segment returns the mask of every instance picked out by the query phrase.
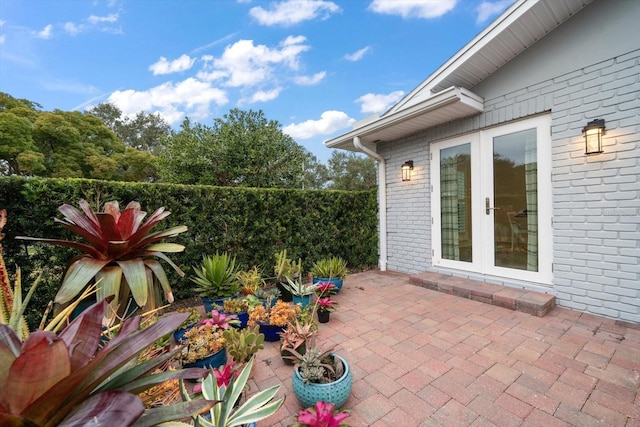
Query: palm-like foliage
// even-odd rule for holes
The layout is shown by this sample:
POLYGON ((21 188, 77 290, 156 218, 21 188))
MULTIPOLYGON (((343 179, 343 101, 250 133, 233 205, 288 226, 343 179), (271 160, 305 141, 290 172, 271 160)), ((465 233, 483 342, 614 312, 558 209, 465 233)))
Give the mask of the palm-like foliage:
POLYGON ((145 426, 196 414, 211 407, 215 402, 198 401, 145 410, 137 394, 167 380, 202 377, 208 370, 188 369, 152 374, 153 370, 174 355, 173 351, 137 365, 137 355, 159 338, 176 329, 189 314, 183 313, 166 316, 144 329, 140 330, 140 316, 135 316, 123 322, 117 335, 101 348, 102 320, 108 303, 104 300, 93 305, 74 320, 58 335, 47 331, 34 331, 23 343, 7 325, 0 325, 0 391, 0 426, 58 426, 81 425, 126 426, 132 425, 145 426))
POLYGON ((103 212, 95 212, 85 200, 81 200, 79 204, 82 211, 68 204, 58 207, 64 218, 55 220, 75 234, 84 239, 86 243, 56 239, 37 238, 20 236, 18 239, 49 243, 76 248, 84 253, 74 257, 67 268, 61 285, 55 299, 57 303, 66 304, 76 296, 93 279, 100 281, 97 297, 98 301, 110 295, 116 295, 112 305, 125 307, 130 291, 137 305, 148 310, 160 306, 161 300, 160 292, 156 283, 160 284, 168 301, 173 303, 173 294, 168 280, 163 268, 156 258, 162 259, 168 263, 183 277, 184 272, 167 257, 163 252, 180 252, 184 250, 184 246, 172 243, 161 243, 163 239, 175 236, 187 230, 187 226, 177 226, 162 231, 150 232, 156 225, 171 213, 159 207, 145 222, 146 212, 141 211, 140 204, 132 200, 121 213, 117 200, 105 203, 103 212), (123 278, 128 288, 121 286, 123 278))

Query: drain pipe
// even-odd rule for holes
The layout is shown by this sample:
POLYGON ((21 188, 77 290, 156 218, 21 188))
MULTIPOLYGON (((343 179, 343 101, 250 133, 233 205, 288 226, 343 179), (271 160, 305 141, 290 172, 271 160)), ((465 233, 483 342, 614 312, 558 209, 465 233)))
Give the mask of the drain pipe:
POLYGON ((386 271, 387 265, 387 219, 386 196, 386 164, 384 158, 377 153, 369 149, 362 145, 359 137, 355 136, 353 139, 353 143, 355 148, 372 158, 378 161, 378 189, 379 211, 379 267, 381 271, 386 271))

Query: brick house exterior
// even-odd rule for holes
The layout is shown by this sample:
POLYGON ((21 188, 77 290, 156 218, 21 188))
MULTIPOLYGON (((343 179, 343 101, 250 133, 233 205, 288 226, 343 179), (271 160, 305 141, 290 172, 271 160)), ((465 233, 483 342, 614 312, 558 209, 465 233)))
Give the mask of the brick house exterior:
POLYGON ((354 129, 325 143, 330 147, 365 152, 379 161, 380 242, 380 268, 409 273, 436 271, 508 286, 536 290, 555 295, 557 305, 640 324, 640 24, 640 2, 596 0, 519 0, 412 92, 382 116, 355 124, 354 129), (520 199, 512 194, 515 190, 497 190, 504 178, 497 172, 501 164, 495 161, 512 151, 507 138, 529 132, 538 147, 513 157, 530 159, 512 167, 523 183, 520 199), (604 119, 606 124, 602 154, 585 155, 584 126, 594 119, 604 119), (450 183, 446 181, 445 162, 454 151, 469 161, 469 168, 458 166, 450 183), (413 161, 411 181, 401 181, 401 165, 408 160, 413 161), (453 206, 448 198, 453 190, 458 196, 453 206), (505 193, 500 204, 498 191, 505 193), (513 230, 519 224, 527 230, 513 230))

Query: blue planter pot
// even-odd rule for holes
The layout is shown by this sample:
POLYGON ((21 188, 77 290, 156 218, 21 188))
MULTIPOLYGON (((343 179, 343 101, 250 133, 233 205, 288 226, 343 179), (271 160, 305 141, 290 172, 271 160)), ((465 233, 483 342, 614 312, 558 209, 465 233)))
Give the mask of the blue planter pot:
POLYGON ((349 365, 342 357, 332 354, 332 356, 341 360, 345 369, 343 376, 333 383, 320 384, 312 383, 305 384, 296 367, 292 376, 292 381, 294 393, 302 406, 306 408, 314 406, 316 402, 321 401, 329 402, 334 404, 336 409, 342 407, 349 397, 352 387, 352 376, 349 365))
POLYGON ((219 368, 227 363, 227 355, 226 348, 222 348, 222 349, 215 353, 203 359, 201 359, 191 363, 183 364, 183 368, 195 368, 193 367, 210 369, 215 368, 219 368))
POLYGON ((191 329, 196 323, 193 323, 184 328, 178 329, 173 333, 173 335, 174 341, 175 341, 177 345, 184 337, 187 331, 191 329))
POLYGON ((243 329, 247 327, 249 316, 247 311, 243 311, 245 312, 235 313, 229 313, 223 312, 226 314, 233 315, 237 317, 240 322, 240 324, 233 324, 234 327, 238 329, 243 329))
POLYGON ((331 278, 324 278, 314 277, 312 282, 313 284, 320 283, 330 282, 334 284, 336 287, 336 293, 340 291, 343 285, 343 281, 342 279, 337 277, 331 278))
POLYGON ((292 296, 294 305, 299 303, 303 309, 311 302, 311 295, 299 296, 293 295, 295 296, 292 296))
POLYGON ((217 298, 201 297, 202 302, 206 313, 209 313, 215 308, 213 307, 218 306, 222 307, 224 301, 230 298, 230 297, 217 298))
POLYGON ((259 322, 259 332, 265 334, 265 341, 272 342, 279 341, 280 337, 279 333, 284 331, 284 326, 277 326, 265 323, 259 322))

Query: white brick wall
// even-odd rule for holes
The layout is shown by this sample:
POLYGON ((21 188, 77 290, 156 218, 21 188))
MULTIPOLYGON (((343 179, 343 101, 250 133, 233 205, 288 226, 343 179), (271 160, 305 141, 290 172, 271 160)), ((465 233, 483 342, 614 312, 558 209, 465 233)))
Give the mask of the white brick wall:
POLYGON ((485 112, 481 115, 440 126, 405 140, 379 144, 377 151, 387 159, 388 215, 388 269, 411 273, 424 271, 431 267, 431 252, 429 142, 544 112, 552 112, 552 195, 554 223, 553 238, 554 268, 553 285, 559 305, 640 324, 640 49, 632 52, 505 94, 484 100, 485 112), (596 117, 607 120, 603 155, 585 156, 581 128, 596 117), (415 171, 411 182, 401 182, 400 167, 405 160, 414 160, 415 171))

